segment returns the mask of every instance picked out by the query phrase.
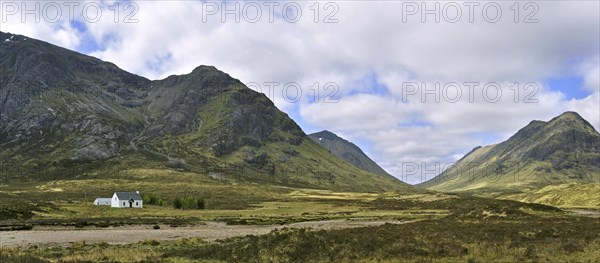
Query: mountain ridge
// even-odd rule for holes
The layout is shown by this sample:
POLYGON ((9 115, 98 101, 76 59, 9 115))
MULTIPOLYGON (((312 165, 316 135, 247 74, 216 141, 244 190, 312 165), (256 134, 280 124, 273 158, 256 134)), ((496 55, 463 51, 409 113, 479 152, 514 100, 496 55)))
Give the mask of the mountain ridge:
POLYGON ((49 179, 60 179, 68 168, 77 176, 97 176, 113 168, 158 167, 192 171, 206 175, 217 173, 223 179, 304 187, 346 190, 386 191, 392 190, 418 191, 399 181, 362 171, 334 156, 312 141, 286 113, 279 111, 267 97, 244 86, 242 82, 212 66, 198 66, 188 74, 169 76, 160 80, 150 80, 127 72, 110 63, 38 40, 23 36, 1 33, 0 39, 9 39, 0 44, 0 71, 2 88, 0 92, 0 142, 3 167, 7 171, 44 169, 49 179), (243 168, 244 174, 230 172, 243 168))
POLYGON ((365 154, 360 147, 349 141, 328 130, 325 130, 313 133, 308 135, 311 139, 327 149, 336 156, 352 164, 357 167, 366 171, 384 176, 395 178, 387 172, 365 154))
POLYGON ((450 168, 432 179, 419 185, 433 190, 454 191, 489 189, 493 191, 498 190, 507 191, 531 188, 574 181, 579 182, 598 182, 600 171, 600 133, 588 122, 575 112, 566 112, 546 122, 536 120, 531 122, 505 141, 494 145, 474 148, 450 168))

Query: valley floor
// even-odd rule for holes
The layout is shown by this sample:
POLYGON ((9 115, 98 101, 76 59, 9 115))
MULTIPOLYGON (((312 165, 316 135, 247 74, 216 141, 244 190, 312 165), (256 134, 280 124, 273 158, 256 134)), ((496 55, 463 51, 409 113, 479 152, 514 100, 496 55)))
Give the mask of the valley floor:
POLYGON ((99 180, 93 178, 61 181, 14 182, 0 186, 0 262, 358 262, 597 262, 600 257, 600 219, 594 207, 566 209, 546 205, 465 195, 430 192, 414 193, 360 193, 214 181, 197 181, 192 174, 181 174, 176 184, 156 171, 142 180, 137 177, 99 180), (91 205, 93 197, 105 196, 124 185, 154 199, 154 204, 145 204, 143 209, 119 209, 91 205), (175 197, 194 201, 203 200, 206 207, 172 207, 175 197))
POLYGON ((263 235, 275 230, 280 230, 284 228, 307 228, 315 230, 329 230, 383 225, 387 223, 392 224, 398 224, 411 223, 411 221, 357 221, 341 220, 326 220, 301 222, 284 225, 228 225, 222 222, 208 222, 193 226, 145 225, 132 225, 103 228, 91 227, 80 228, 59 226, 52 227, 44 226, 35 226, 32 230, 24 231, 5 231, 0 234, 0 247, 6 247, 59 246, 68 246, 78 242, 89 244, 97 243, 120 244, 130 244, 148 240, 163 241, 173 241, 185 238, 199 238, 205 241, 212 241, 249 235, 263 235), (159 229, 154 229, 154 226, 159 226, 159 229))

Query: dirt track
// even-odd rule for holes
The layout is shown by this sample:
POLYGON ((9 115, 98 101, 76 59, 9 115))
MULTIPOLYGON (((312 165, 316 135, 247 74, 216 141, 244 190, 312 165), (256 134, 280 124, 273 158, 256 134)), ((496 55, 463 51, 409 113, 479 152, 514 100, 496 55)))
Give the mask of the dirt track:
POLYGON ((0 246, 8 247, 17 246, 27 247, 33 245, 42 245, 46 246, 59 245, 69 245, 75 242, 84 242, 88 243, 105 242, 112 244, 122 244, 133 243, 145 240, 155 240, 160 241, 196 237, 208 241, 248 235, 259 235, 266 234, 275 229, 288 228, 339 229, 377 225, 381 225, 386 223, 401 224, 410 222, 390 221, 359 221, 337 220, 330 220, 326 221, 315 221, 294 223, 283 226, 277 225, 260 226, 256 225, 228 225, 218 222, 208 222, 204 225, 185 227, 170 227, 162 224, 159 230, 152 229, 152 225, 131 226, 100 228, 90 228, 78 229, 70 227, 35 227, 31 230, 23 231, 12 231, 0 232, 0 246))

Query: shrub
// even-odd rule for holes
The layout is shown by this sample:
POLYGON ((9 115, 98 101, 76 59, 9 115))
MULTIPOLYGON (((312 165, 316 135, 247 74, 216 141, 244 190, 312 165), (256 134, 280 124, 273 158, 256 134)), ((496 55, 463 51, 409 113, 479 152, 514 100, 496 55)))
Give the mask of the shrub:
POLYGON ((205 209, 205 200, 203 198, 199 198, 196 203, 196 208, 199 209, 205 209))
POLYGON ((143 198, 143 202, 148 205, 164 205, 164 202, 160 199, 152 195, 144 195, 143 198))
POLYGON ((183 209, 183 204, 182 200, 178 197, 176 197, 173 202, 173 207, 177 209, 183 209))
POLYGON ((177 209, 204 209, 205 207, 205 202, 204 198, 185 197, 183 198, 176 197, 173 201, 173 207, 177 209))
POLYGON ((195 199, 192 197, 184 197, 182 200, 183 205, 182 208, 185 209, 194 209, 196 205, 195 203, 195 199))

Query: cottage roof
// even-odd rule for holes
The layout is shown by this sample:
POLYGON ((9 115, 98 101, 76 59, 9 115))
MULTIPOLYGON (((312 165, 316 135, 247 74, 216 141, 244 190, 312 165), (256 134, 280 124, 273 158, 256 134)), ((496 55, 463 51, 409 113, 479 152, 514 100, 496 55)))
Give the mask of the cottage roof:
POLYGON ((115 192, 119 200, 131 200, 129 199, 138 200, 142 200, 142 199, 139 193, 135 192, 115 192))

